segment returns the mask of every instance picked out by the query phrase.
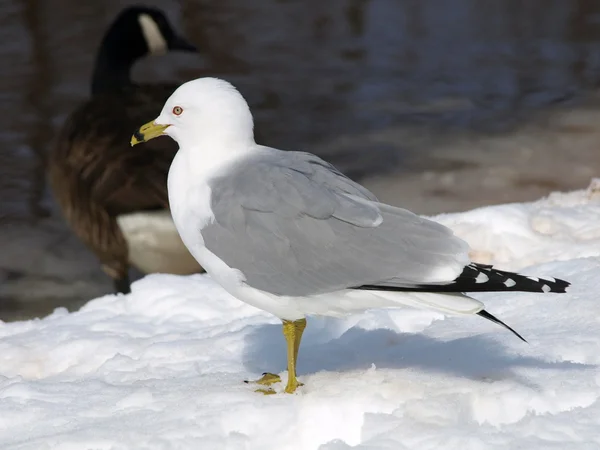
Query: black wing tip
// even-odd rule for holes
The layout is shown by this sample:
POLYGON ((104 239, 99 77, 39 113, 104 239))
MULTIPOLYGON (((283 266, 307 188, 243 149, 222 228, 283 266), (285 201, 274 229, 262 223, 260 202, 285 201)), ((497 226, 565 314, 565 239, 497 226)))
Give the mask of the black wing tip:
POLYGON ((566 293, 566 289, 571 285, 571 283, 561 279, 554 278, 550 280, 549 279, 539 278, 539 282, 542 286, 543 293, 566 293), (544 286, 550 288, 550 290, 544 290, 544 286))
MULTIPOLYGON (((490 281, 492 281, 492 277, 497 278, 493 280, 495 285, 490 291, 513 291, 530 292, 553 293, 566 293, 566 289, 572 284, 567 281, 553 277, 549 279, 523 275, 515 272, 511 272, 495 269, 490 265, 475 263, 471 263, 465 267, 463 273, 454 282, 458 282, 462 276, 466 274, 468 270, 475 270, 480 273, 490 276, 490 281)), ((480 283, 481 291, 486 291, 486 283, 480 283)), ((478 290, 476 285, 474 290, 478 290)))
POLYGON ((419 284, 411 286, 376 284, 357 286, 353 289, 390 291, 403 292, 417 291, 435 293, 460 293, 483 292, 521 292, 544 293, 566 293, 571 283, 562 279, 548 278, 541 278, 495 269, 490 265, 471 263, 464 267, 462 273, 451 282, 443 284, 419 284))
POLYGON ((488 312, 484 310, 481 310, 476 314, 484 318, 502 326, 510 331, 517 337, 521 340, 526 343, 528 343, 528 341, 516 331, 505 323, 488 312))
POLYGON ((571 286, 571 283, 567 281, 560 279, 555 279, 555 290, 554 290, 550 292, 561 293, 566 293, 566 289, 571 286))

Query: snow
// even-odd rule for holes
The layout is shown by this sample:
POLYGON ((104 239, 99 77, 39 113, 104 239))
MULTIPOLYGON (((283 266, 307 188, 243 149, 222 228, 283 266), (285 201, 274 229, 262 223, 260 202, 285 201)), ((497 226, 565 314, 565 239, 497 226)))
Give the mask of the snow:
POLYGON ((446 317, 435 312, 405 309, 375 310, 341 319, 310 317, 299 357, 299 377, 305 384, 296 395, 262 396, 241 380, 256 378, 265 371, 285 373, 285 346, 278 320, 227 295, 207 276, 152 275, 134 283, 132 295, 99 297, 72 314, 61 308, 43 319, 0 324, 0 449, 278 449, 362 450, 441 449, 600 449, 600 302, 600 201, 596 182, 588 190, 552 195, 535 203, 502 205, 435 217, 473 245, 472 258, 536 276, 554 276, 572 281, 572 287, 563 295, 489 293, 476 295, 494 313, 530 340, 526 345, 502 328, 478 317, 446 317))

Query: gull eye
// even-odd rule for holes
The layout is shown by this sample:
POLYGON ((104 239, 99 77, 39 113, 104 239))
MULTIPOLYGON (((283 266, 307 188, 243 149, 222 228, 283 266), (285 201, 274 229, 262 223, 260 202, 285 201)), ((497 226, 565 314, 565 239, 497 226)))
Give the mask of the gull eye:
POLYGON ((184 109, 179 106, 175 106, 172 111, 174 115, 178 116, 182 114, 183 110, 184 109))

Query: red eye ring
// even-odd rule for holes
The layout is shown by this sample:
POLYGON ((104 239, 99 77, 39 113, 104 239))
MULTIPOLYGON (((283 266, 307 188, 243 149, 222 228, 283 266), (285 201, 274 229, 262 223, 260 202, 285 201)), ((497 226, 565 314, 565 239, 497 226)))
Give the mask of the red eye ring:
POLYGON ((183 110, 184 109, 179 106, 175 106, 172 111, 174 115, 178 116, 182 114, 183 110))

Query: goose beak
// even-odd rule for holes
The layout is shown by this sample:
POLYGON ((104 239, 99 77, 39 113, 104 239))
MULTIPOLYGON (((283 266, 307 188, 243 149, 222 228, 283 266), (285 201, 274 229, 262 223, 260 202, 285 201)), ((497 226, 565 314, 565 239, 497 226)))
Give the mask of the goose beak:
POLYGON ((132 137, 130 142, 131 146, 146 142, 159 136, 163 135, 165 130, 170 126, 169 124, 165 125, 161 125, 156 123, 154 120, 143 125, 135 131, 132 137))

